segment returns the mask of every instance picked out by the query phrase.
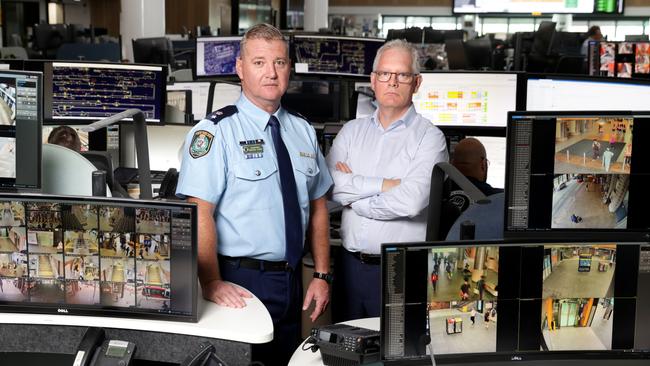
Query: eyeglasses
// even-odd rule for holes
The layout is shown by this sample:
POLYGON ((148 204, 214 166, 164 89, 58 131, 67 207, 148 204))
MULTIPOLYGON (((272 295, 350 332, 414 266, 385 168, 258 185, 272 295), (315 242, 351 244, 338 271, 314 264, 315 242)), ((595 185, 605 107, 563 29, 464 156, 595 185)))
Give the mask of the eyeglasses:
POLYGON ((388 82, 392 77, 392 75, 395 75, 398 82, 406 84, 413 82, 414 78, 418 74, 410 73, 401 73, 381 71, 372 71, 376 76, 378 81, 383 82, 388 82))

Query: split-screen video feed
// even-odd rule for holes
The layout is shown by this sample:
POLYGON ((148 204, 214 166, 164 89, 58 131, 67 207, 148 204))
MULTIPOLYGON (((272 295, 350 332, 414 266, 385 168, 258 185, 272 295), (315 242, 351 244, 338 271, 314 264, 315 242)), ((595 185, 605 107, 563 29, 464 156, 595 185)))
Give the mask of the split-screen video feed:
POLYGON ((16 178, 16 139, 13 137, 0 137, 0 178, 16 178))
POLYGON ((437 354, 495 352, 497 335, 496 327, 497 317, 499 254, 498 247, 479 246, 475 247, 433 248, 428 255, 428 317, 432 345, 437 354))
POLYGON ((542 320, 543 350, 606 350, 611 349, 614 284, 614 275, 616 267, 616 244, 581 245, 560 244, 544 246, 542 320))
POLYGON ((170 263, 171 233, 170 214, 169 210, 123 208, 85 204, 55 204, 39 202, 16 202, 0 203, 0 301, 43 303, 59 303, 124 307, 136 307, 166 311, 170 310, 170 263))

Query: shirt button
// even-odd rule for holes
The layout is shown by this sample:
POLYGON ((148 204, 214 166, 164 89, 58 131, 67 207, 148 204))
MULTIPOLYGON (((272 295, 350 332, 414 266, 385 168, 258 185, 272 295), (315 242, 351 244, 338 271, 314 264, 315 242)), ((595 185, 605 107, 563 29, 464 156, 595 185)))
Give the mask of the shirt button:
POLYGON ((257 176, 260 176, 261 174, 262 173, 258 170, 255 170, 255 173, 253 173, 257 176))
POLYGON ((309 174, 312 174, 313 173, 313 169, 309 168, 308 171, 309 174))

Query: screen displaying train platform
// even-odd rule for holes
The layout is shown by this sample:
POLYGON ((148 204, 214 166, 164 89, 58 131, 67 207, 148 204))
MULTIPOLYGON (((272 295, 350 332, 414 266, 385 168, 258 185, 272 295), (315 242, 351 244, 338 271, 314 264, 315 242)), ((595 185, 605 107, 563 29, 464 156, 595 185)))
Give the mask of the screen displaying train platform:
POLYGON ((51 97, 52 108, 51 113, 51 119, 60 124, 62 120, 84 122, 88 123, 108 117, 132 108, 136 108, 142 111, 147 122, 162 123, 166 96, 166 69, 162 66, 127 64, 115 64, 68 62, 53 62, 44 66, 46 79, 51 77, 52 89, 45 95, 51 97))
POLYGON ((372 65, 378 49, 385 43, 384 39, 341 37, 332 37, 305 35, 296 35, 291 39, 292 58, 294 62, 294 69, 296 74, 326 74, 350 76, 368 76, 372 71, 372 65))
POLYGON ((105 199, 78 199, 41 195, 0 195, 0 309, 5 312, 62 313, 73 315, 110 315, 148 317, 172 320, 196 321, 196 212, 194 206, 186 203, 167 203, 105 199))

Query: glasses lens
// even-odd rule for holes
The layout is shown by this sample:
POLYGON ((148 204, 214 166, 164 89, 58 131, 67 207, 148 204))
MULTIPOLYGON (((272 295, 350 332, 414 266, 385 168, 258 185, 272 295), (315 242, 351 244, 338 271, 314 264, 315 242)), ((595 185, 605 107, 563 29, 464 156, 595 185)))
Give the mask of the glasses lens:
POLYGON ((413 75, 412 74, 404 73, 399 73, 401 74, 397 74, 397 78, 400 83, 410 83, 412 80, 413 75))

